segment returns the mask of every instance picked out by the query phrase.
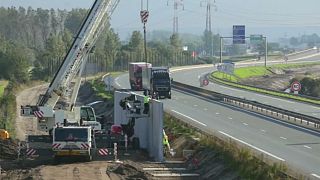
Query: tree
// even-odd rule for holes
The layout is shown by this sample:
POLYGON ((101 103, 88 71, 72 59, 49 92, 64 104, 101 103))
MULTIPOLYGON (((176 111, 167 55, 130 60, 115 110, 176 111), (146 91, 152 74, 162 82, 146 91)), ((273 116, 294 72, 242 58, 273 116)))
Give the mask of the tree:
POLYGON ((76 34, 78 31, 84 19, 86 14, 87 14, 87 10, 85 9, 74 9, 68 13, 65 23, 65 28, 67 28, 72 34, 76 34))
POLYGON ((141 50, 143 47, 143 42, 142 33, 141 35, 140 31, 133 31, 132 35, 129 42, 129 48, 133 50, 141 50))
POLYGON ((299 38, 294 37, 291 37, 289 41, 292 46, 296 46, 300 44, 300 43, 298 39, 299 38))
POLYGON ((206 51, 206 55, 213 55, 213 35, 211 31, 205 30, 203 36, 204 48, 205 53, 206 51))
POLYGON ((176 33, 175 33, 171 35, 170 38, 170 44, 175 48, 173 49, 178 50, 180 47, 181 49, 182 43, 180 39, 178 34, 176 33))
POLYGON ((110 65, 114 66, 115 59, 117 56, 120 50, 121 45, 119 35, 115 33, 113 29, 111 29, 107 31, 106 36, 107 34, 106 38, 104 48, 107 59, 107 64, 112 64, 110 65))

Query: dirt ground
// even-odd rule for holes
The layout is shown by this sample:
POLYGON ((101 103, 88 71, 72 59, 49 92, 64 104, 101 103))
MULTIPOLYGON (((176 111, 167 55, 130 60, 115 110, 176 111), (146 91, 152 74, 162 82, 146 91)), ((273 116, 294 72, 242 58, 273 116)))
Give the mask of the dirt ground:
POLYGON ((20 92, 16 95, 17 110, 16 125, 16 138, 22 141, 25 141, 26 137, 26 135, 39 135, 44 133, 39 131, 37 129, 37 121, 35 117, 21 117, 20 114, 20 106, 23 105, 35 105, 37 102, 38 98, 40 94, 44 94, 48 85, 49 84, 43 84, 45 85, 40 85, 30 88, 24 90, 20 92))
POLYGON ((277 69, 273 69, 271 70, 273 74, 260 77, 255 77, 242 80, 240 83, 258 87, 276 90, 280 91, 284 91, 285 89, 289 88, 290 84, 289 83, 292 78, 297 77, 301 77, 309 75, 311 75, 314 77, 319 77, 320 75, 320 65, 315 66, 299 68, 291 68, 287 69, 284 71, 277 69))

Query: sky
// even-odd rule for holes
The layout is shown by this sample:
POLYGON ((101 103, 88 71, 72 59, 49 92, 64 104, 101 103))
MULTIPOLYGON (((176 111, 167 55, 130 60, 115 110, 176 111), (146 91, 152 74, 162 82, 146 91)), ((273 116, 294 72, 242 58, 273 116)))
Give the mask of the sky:
MULTIPOLYGON (((230 36, 232 33, 232 25, 246 25, 246 34, 263 34, 273 39, 285 36, 296 36, 306 34, 316 33, 320 31, 320 13, 319 9, 320 5, 320 0, 308 0, 304 1, 298 0, 215 0, 211 0, 212 8, 212 28, 214 33, 219 33, 224 36, 230 36)), ((141 9, 141 0, 121 0, 111 19, 111 25, 120 35, 122 39, 129 36, 130 32, 134 30, 142 30, 143 25, 140 20, 139 13, 141 9)), ((178 10, 179 24, 179 32, 185 33, 202 34, 205 28, 206 12, 206 4, 208 0, 178 0, 183 1, 183 5, 179 6, 178 10)), ((173 27, 173 8, 174 0, 149 0, 148 7, 150 14, 147 25, 147 31, 160 30, 165 30, 172 31, 173 27)), ((94 0, 0 0, 0 6, 8 7, 13 6, 22 6, 26 7, 31 6, 35 8, 39 7, 44 8, 64 9, 81 8, 90 8, 94 0)), ((146 8, 147 0, 144 0, 144 8, 146 8)))

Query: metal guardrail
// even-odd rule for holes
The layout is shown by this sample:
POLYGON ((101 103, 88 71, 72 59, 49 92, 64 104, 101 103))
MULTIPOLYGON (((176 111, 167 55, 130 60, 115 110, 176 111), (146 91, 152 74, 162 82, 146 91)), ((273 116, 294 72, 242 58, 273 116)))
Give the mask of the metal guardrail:
POLYGON ((173 82, 172 85, 173 88, 186 92, 196 95, 204 97, 208 99, 222 102, 227 104, 231 104, 254 112, 278 119, 286 121, 294 121, 291 123, 299 124, 313 129, 320 130, 320 119, 315 117, 310 116, 295 112, 268 105, 263 104, 258 102, 227 95, 212 91, 177 82, 173 82))

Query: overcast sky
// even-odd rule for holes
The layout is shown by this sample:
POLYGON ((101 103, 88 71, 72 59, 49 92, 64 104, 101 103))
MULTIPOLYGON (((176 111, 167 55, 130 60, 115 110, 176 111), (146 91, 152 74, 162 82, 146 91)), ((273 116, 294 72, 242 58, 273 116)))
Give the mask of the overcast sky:
MULTIPOLYGON (((227 36, 232 33, 232 25, 237 24, 242 24, 246 25, 247 33, 262 34, 268 34, 277 32, 279 36, 287 34, 292 35, 315 32, 320 30, 320 0, 308 0, 304 1, 298 0, 216 0, 216 8, 212 7, 212 20, 213 30, 227 36)), ((141 8, 141 0, 121 0, 112 17, 112 27, 123 36, 134 30, 142 30, 142 25, 140 22, 139 12, 141 8)), ((206 1, 192 0, 184 0, 184 11, 182 7, 179 8, 179 32, 202 33, 205 28, 206 8, 199 5, 205 5, 206 1)), ((148 30, 172 30, 173 8, 173 4, 174 0, 150 0, 149 5, 150 17, 147 26, 148 30)), ((69 9, 76 8, 89 8, 92 4, 94 0, 0 0, 0 6, 22 6, 26 7, 31 6, 33 7, 69 9)))

